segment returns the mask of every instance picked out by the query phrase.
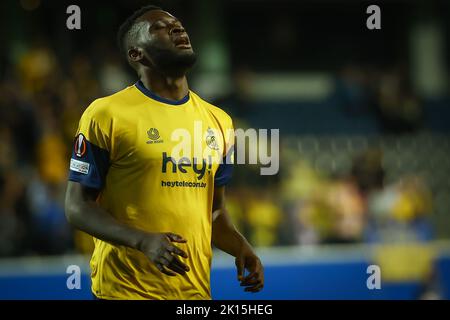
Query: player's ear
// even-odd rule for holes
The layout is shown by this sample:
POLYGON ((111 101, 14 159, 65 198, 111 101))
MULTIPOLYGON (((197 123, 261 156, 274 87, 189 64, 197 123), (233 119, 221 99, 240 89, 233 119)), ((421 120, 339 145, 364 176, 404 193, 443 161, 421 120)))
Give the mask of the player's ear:
POLYGON ((144 55, 143 56, 143 51, 139 48, 133 47, 128 50, 128 57, 131 62, 138 62, 142 59, 144 55))

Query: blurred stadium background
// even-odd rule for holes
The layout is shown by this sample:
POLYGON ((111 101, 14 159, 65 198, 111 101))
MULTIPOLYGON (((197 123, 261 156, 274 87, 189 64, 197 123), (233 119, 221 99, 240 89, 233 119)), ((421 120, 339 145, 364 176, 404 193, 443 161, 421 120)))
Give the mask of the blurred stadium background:
MULTIPOLYGON (((381 7, 383 29, 371 31, 366 28, 368 2, 352 0, 290 1, 258 0, 151 1, 173 12, 184 22, 199 57, 198 64, 190 75, 191 88, 232 115, 237 128, 279 128, 281 136, 280 173, 275 176, 260 176, 258 165, 238 166, 228 192, 229 210, 235 222, 261 254, 266 267, 266 288, 258 295, 244 294, 238 286, 232 258, 217 252, 212 273, 213 298, 222 299, 450 299, 450 3, 444 0, 422 1, 373 1, 381 7), (368 290, 366 269, 371 263, 381 266, 382 286, 380 290, 368 290)), ((90 299, 88 261, 92 243, 89 237, 70 228, 64 217, 63 201, 72 141, 80 115, 93 99, 119 90, 137 80, 118 52, 115 41, 116 28, 132 11, 150 2, 133 0, 119 2, 89 1, 3 0, 0 5, 0 31, 2 46, 0 60, 0 299, 90 299), (81 7, 82 29, 70 31, 66 27, 66 7, 76 3, 81 7), (74 263, 83 269, 82 290, 68 290, 66 268, 74 263)))

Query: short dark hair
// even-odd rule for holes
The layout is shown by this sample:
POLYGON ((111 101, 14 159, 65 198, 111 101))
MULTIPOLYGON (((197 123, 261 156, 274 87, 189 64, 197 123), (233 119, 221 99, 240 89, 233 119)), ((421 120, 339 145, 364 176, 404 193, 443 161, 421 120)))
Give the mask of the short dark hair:
POLYGON ((119 28, 117 35, 117 43, 120 49, 120 51, 126 55, 127 51, 128 41, 137 35, 137 31, 136 24, 136 20, 146 13, 150 11, 157 10, 163 10, 160 7, 152 5, 148 5, 141 8, 136 11, 123 22, 119 28))

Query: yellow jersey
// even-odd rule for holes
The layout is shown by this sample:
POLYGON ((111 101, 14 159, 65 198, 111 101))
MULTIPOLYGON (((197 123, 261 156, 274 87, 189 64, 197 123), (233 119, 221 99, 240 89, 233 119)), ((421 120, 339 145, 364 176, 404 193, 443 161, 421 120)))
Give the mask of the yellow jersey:
POLYGON ((187 275, 171 277, 161 273, 141 251, 124 246, 117 246, 94 238, 95 247, 91 260, 92 291, 96 297, 104 299, 211 299, 210 284, 212 217, 213 187, 227 184, 231 177, 234 139, 232 120, 224 111, 208 103, 191 91, 182 100, 172 101, 158 96, 147 89, 140 80, 136 84, 110 96, 95 100, 82 115, 74 142, 70 167, 69 180, 100 191, 97 202, 119 221, 133 227, 150 232, 173 232, 187 239, 187 244, 175 244, 189 254, 187 259, 180 258, 191 268, 187 275))

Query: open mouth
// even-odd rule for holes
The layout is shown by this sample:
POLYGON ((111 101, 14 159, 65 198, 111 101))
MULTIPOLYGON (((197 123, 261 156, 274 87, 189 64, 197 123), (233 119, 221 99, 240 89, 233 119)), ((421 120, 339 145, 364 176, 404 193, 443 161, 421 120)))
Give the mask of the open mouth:
POLYGON ((183 49, 190 49, 191 47, 191 45, 189 44, 180 44, 175 46, 178 48, 183 49))
POLYGON ((174 42, 175 46, 181 48, 189 48, 191 47, 189 39, 187 37, 183 37, 181 38, 175 39, 174 42))

